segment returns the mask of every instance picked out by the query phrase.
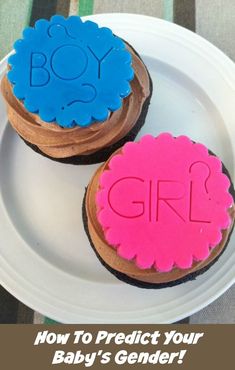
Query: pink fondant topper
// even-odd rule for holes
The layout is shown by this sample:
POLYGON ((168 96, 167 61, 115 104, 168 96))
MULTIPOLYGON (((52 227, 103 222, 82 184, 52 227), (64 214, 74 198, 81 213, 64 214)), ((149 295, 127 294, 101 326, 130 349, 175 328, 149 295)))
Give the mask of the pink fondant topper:
POLYGON ((134 260, 137 266, 142 269, 147 269, 152 267, 161 272, 169 272, 175 267, 186 269, 192 266, 193 261, 203 261, 208 257, 210 250, 220 242, 222 237, 221 230, 228 228, 231 222, 227 209, 233 204, 233 199, 229 191, 230 182, 228 178, 222 171, 222 162, 216 157, 209 154, 207 149, 203 144, 194 143, 186 136, 174 137, 168 133, 164 133, 155 138, 150 135, 145 135, 138 143, 127 143, 119 154, 113 156, 109 163, 109 169, 104 171, 100 178, 100 188, 96 195, 98 211, 98 219, 104 231, 105 237, 108 243, 117 249, 118 255, 127 260, 134 260))

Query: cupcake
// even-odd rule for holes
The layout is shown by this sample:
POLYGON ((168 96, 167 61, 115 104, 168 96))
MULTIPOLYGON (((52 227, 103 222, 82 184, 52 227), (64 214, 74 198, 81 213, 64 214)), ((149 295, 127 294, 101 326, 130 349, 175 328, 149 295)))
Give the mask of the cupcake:
POLYGON ((36 22, 34 28, 28 27, 23 32, 23 38, 15 42, 14 46, 15 52, 8 60, 8 71, 1 83, 1 88, 7 107, 9 122, 22 139, 35 151, 51 159, 61 162, 75 164, 87 164, 100 162, 106 160, 110 155, 127 141, 133 140, 144 123, 150 101, 152 90, 151 80, 145 65, 133 47, 114 34, 109 28, 99 27, 96 23, 89 21, 83 22, 79 16, 72 16, 66 19, 61 16, 55 15, 49 21, 42 19, 36 22))
POLYGON ((83 209, 84 226, 92 247, 102 264, 119 279, 127 283, 144 288, 158 288, 172 286, 191 280, 208 269, 211 265, 215 263, 227 246, 232 231, 235 215, 234 196, 234 189, 228 172, 220 160, 202 144, 195 143, 185 136, 174 137, 166 132, 156 137, 146 135, 138 142, 125 144, 122 148, 117 150, 97 171, 91 179, 84 198, 83 209))

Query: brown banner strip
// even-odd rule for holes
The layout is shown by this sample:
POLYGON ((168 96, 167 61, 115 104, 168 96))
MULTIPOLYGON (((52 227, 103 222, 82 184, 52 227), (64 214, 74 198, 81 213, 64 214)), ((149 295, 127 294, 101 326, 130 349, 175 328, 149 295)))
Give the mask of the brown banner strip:
POLYGON ((56 326, 44 325, 2 325, 0 332, 1 358, 1 368, 6 369, 23 369, 46 370, 55 368, 64 369, 72 368, 111 369, 126 369, 142 369, 144 364, 144 369, 161 369, 166 368, 186 370, 202 369, 207 368, 215 370, 223 369, 230 370, 234 369, 234 347, 235 325, 128 325, 60 325, 56 326))
POLYGON ((0 323, 5 324, 9 324, 16 323, 17 321, 17 317, 18 305, 19 303, 17 299, 15 298, 9 293, 1 286, 0 287, 0 298, 1 296, 0 303, 0 323))
POLYGON ((33 26, 36 21, 37 20, 41 18, 48 19, 53 15, 56 14, 57 6, 57 0, 49 0, 51 1, 45 0, 33 0, 31 15, 30 20, 30 26, 33 26))
POLYGON ((19 301, 18 307, 17 318, 17 323, 19 324, 23 324, 27 323, 29 324, 33 323, 34 317, 34 311, 30 308, 19 301))
POLYGON ((174 0, 174 7, 173 11, 174 15, 173 18, 174 23, 175 23, 189 29, 189 30, 194 31, 195 31, 196 27, 196 16, 195 9, 196 7, 195 0, 174 0))
POLYGON ((66 17, 69 15, 70 5, 70 3, 74 0, 57 0, 56 13, 59 14, 60 14, 66 17))

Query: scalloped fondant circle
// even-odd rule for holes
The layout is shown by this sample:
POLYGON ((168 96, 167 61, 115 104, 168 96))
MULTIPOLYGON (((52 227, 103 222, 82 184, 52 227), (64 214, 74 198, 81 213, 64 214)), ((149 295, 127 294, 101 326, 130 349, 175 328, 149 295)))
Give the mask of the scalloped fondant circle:
POLYGON ((227 210, 233 203, 233 198, 229 192, 230 180, 222 171, 222 163, 216 156, 209 154, 207 148, 203 144, 193 143, 186 135, 175 138, 169 134, 165 133, 155 138, 150 135, 145 135, 138 143, 127 143, 119 154, 114 155, 108 164, 108 169, 103 172, 99 180, 99 189, 96 195, 96 199, 98 211, 97 216, 109 244, 117 249, 117 253, 123 258, 129 260, 134 260, 139 268, 146 269, 153 267, 160 272, 170 271, 175 267, 182 269, 190 268, 193 262, 206 260, 210 253, 210 249, 218 245, 222 237, 221 230, 229 228, 231 221, 227 210))
POLYGON ((103 121, 107 119, 110 112, 119 109, 122 104, 122 99, 129 95, 131 91, 130 82, 134 76, 132 65, 132 58, 123 41, 112 33, 108 28, 99 28, 97 24, 90 21, 83 22, 79 16, 72 16, 66 19, 61 16, 53 16, 50 21, 40 20, 35 23, 35 28, 26 28, 23 33, 23 39, 16 41, 14 45, 15 53, 9 59, 10 70, 8 74, 8 79, 13 85, 13 93, 19 99, 23 100, 26 108, 29 112, 38 114, 43 121, 50 122, 54 121, 62 127, 87 126, 96 121, 103 121))

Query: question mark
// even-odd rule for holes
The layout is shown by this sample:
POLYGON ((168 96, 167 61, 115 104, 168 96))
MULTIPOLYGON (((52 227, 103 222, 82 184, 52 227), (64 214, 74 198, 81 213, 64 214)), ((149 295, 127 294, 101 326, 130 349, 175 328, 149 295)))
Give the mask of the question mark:
MULTIPOLYGON (((193 198, 192 193, 193 185, 193 181, 190 181, 190 195, 189 214, 189 221, 194 222, 206 223, 210 223, 212 221, 203 219, 202 218, 197 216, 197 219, 194 214, 194 216, 192 216, 192 202, 193 198)), ((192 173, 192 168, 196 167, 194 166, 202 165, 207 168, 208 173, 207 174, 204 181, 204 187, 207 194, 209 193, 207 186, 207 182, 211 174, 211 171, 209 165, 202 161, 197 161, 193 163, 192 163, 189 169, 189 173, 192 173)), ((210 197, 209 200, 211 200, 210 197)))
POLYGON ((67 33, 67 36, 73 39, 75 39, 77 38, 71 35, 66 27, 66 26, 59 24, 53 24, 48 28, 47 32, 49 37, 51 38, 56 35, 57 32, 63 30, 66 35, 67 33))
POLYGON ((200 164, 206 167, 208 171, 207 177, 205 178, 204 185, 205 190, 208 195, 209 192, 207 186, 207 182, 211 174, 211 171, 209 165, 202 161, 198 161, 193 163, 192 163, 189 169, 189 173, 192 173, 192 168, 197 165, 200 164))
MULTIPOLYGON (((89 84, 83 84, 80 86, 82 86, 86 89, 86 93, 87 95, 85 97, 85 89, 83 92, 83 97, 74 100, 66 104, 67 107, 69 107, 73 105, 73 104, 80 103, 89 103, 93 101, 96 98, 97 94, 96 88, 93 85, 89 84)), ((64 106, 60 109, 64 110, 65 108, 64 106)))

